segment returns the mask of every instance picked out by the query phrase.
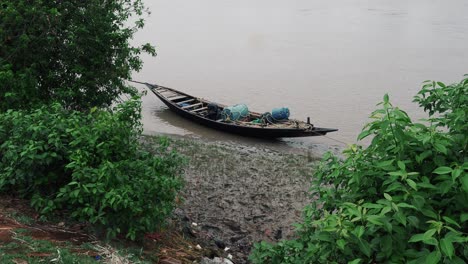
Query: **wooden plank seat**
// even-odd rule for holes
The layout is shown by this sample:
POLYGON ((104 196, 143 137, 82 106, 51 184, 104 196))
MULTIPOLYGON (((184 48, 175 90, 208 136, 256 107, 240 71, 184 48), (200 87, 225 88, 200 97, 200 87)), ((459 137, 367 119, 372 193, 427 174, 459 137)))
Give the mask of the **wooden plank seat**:
POLYGON ((159 92, 170 91, 166 88, 162 87, 157 86, 159 87, 155 87, 153 88, 159 92))
POLYGON ((180 99, 184 99, 188 97, 184 95, 179 95, 177 96, 165 97, 172 101, 178 100, 180 99))
POLYGON ((180 95, 177 93, 171 92, 173 91, 167 91, 172 93, 168 94, 166 94, 160 93, 160 94, 167 98, 178 96, 180 95))
POLYGON ((157 91, 160 93, 168 93, 179 94, 171 90, 166 89, 162 89, 157 91))
POLYGON ((192 108, 196 106, 202 105, 202 103, 197 103, 195 104, 194 104, 182 107, 181 109, 185 109, 192 108))
POLYGON ((209 109, 206 107, 202 107, 197 109, 191 110, 191 112, 198 112, 209 109))
POLYGON ((192 98, 192 99, 185 100, 180 102, 177 102, 178 105, 182 105, 182 104, 194 101, 196 100, 192 98))

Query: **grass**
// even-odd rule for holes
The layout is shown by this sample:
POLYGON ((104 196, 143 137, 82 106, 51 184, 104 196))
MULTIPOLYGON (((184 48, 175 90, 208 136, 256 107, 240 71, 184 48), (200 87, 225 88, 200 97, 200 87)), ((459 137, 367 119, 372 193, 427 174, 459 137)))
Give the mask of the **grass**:
POLYGON ((48 240, 39 240, 27 235, 28 230, 22 229, 16 229, 13 233, 11 242, 0 245, 0 263, 4 264, 43 263, 75 263, 84 264, 100 262, 113 263, 157 263, 157 257, 146 256, 143 252, 143 248, 125 245, 103 246, 97 243, 84 243, 80 245, 75 245, 71 243, 58 243, 48 240))
POLYGON ((12 241, 8 243, 0 245, 0 263, 9 264, 29 263, 29 264, 49 262, 62 263, 81 263, 85 264, 92 263, 96 263, 93 257, 84 254, 72 253, 76 248, 58 246, 47 240, 36 240, 29 236, 21 234, 26 232, 25 231, 21 232, 17 228, 12 237, 12 241))
POLYGON ((62 263, 64 264, 73 263, 98 263, 100 262, 120 264, 127 263, 157 263, 157 252, 144 252, 143 247, 133 243, 128 243, 117 240, 105 242, 106 241, 99 241, 83 233, 79 233, 75 230, 66 229, 50 222, 35 221, 32 217, 24 213, 30 211, 26 206, 26 201, 14 200, 8 198, 2 199, 0 198, 2 202, 0 204, 0 264, 62 263), (83 237, 89 237, 86 242, 83 237), (14 201, 9 205, 7 201, 14 201), (6 211, 5 208, 11 208, 6 211))
POLYGON ((161 239, 157 241, 146 239, 139 243, 134 242, 123 239, 116 239, 109 241, 98 240, 92 236, 88 235, 81 230, 66 228, 74 223, 62 222, 58 225, 55 221, 64 221, 56 216, 53 222, 42 222, 24 213, 27 212, 34 215, 34 211, 27 206, 27 201, 9 197, 0 197, 0 264, 61 263, 65 264, 72 263, 101 263, 124 264, 130 263, 139 264, 159 263, 160 259, 177 257, 184 263, 190 263, 201 260, 205 253, 195 249, 196 243, 185 238, 179 232, 177 226, 169 226, 160 233, 161 239))

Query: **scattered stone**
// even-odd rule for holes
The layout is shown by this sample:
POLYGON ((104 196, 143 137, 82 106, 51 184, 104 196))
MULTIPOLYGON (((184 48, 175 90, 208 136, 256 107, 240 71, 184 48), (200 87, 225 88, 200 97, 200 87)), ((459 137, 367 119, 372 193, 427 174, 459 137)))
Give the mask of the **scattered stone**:
POLYGON ((276 240, 280 240, 282 237, 282 230, 280 227, 275 233, 274 237, 276 240))
POLYGON ((186 235, 192 238, 195 238, 196 236, 196 235, 190 227, 186 226, 185 225, 182 229, 182 232, 186 235))
POLYGON ((222 240, 216 239, 214 241, 216 245, 217 246, 221 249, 226 248, 226 245, 222 240))
POLYGON ((226 258, 225 258, 216 257, 212 259, 206 258, 204 258, 202 259, 200 264, 235 264, 232 261, 226 258))
POLYGON ((201 250, 202 248, 198 243, 196 246, 196 249, 201 250))

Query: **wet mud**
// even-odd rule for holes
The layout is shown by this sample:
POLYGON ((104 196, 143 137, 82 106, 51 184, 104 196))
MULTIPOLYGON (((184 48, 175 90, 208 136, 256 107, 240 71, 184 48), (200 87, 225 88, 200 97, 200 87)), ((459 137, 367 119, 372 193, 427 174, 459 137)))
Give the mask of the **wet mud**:
MULTIPOLYGON (((311 201, 308 191, 310 187, 314 166, 320 159, 321 153, 315 153, 302 149, 296 149, 289 151, 218 142, 207 142, 191 139, 173 139, 172 146, 180 153, 187 157, 189 161, 184 173, 185 187, 182 194, 184 201, 175 213, 187 226, 186 230, 189 235, 204 239, 207 243, 220 248, 228 247, 235 263, 246 263, 254 242, 265 241, 273 242, 294 237, 294 223, 300 222, 302 209, 311 201)), ((148 136, 146 145, 151 145, 151 140, 148 136)))

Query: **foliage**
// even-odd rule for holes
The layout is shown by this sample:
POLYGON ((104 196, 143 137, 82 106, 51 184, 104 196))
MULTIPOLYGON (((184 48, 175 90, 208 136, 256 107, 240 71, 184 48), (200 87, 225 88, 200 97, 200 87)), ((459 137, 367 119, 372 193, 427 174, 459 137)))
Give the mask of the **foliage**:
POLYGON ((92 109, 89 113, 64 109, 61 105, 55 104, 30 111, 19 111, 9 110, 0 116, 0 191, 31 197, 31 204, 44 215, 59 210, 68 210, 73 218, 83 221, 88 221, 100 228, 107 228, 107 233, 111 238, 121 232, 133 240, 143 232, 154 231, 172 211, 177 191, 182 187, 179 176, 181 159, 176 153, 169 151, 167 141, 161 141, 160 154, 155 156, 141 149, 138 140, 141 132, 140 115, 140 102, 138 98, 126 102, 116 107, 113 112, 92 109))
POLYGON ((447 86, 439 82, 426 82, 414 100, 430 114, 425 123, 413 123, 405 112, 393 106, 386 94, 380 106, 370 117, 374 120, 365 127, 359 137, 359 140, 372 135, 373 139, 368 147, 352 146, 343 152, 346 156, 344 161, 327 153, 315 174, 312 195, 320 197, 305 209, 303 223, 298 226, 298 239, 283 241, 273 245, 263 242, 256 245, 251 257, 252 263, 464 263, 468 261, 468 179, 467 144, 468 78, 459 83, 447 86))
POLYGON ((93 107, 107 107, 122 94, 135 92, 125 83, 133 70, 140 70, 142 63, 139 56, 143 51, 155 55, 155 50, 151 45, 133 46, 128 43, 136 31, 144 25, 142 18, 144 11, 142 0, 125 0, 105 1, 99 0, 77 1, 67 0, 55 1, 1 0, 0 8, 0 112, 9 109, 25 109, 36 103, 49 103, 58 100, 65 108, 86 109, 93 107))

